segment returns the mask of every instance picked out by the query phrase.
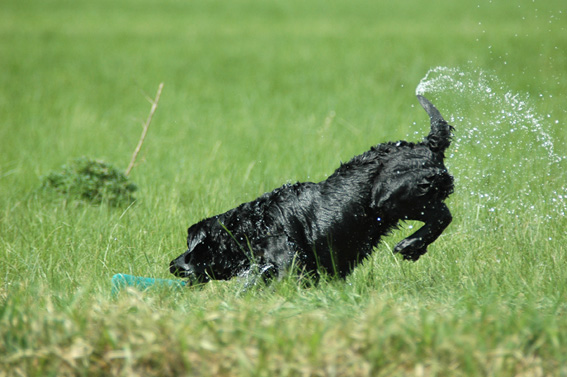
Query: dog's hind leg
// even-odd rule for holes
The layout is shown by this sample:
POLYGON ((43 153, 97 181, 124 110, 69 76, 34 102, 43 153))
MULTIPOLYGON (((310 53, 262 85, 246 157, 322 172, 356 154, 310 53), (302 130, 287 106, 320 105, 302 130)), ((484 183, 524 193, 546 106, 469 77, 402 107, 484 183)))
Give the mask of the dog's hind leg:
POLYGON ((424 222, 425 224, 413 234, 398 243, 394 249, 394 253, 401 253, 404 259, 408 260, 417 261, 421 256, 427 252, 427 246, 436 240, 442 233, 452 220, 452 216, 447 206, 443 202, 430 206, 418 214, 407 218, 407 220, 415 220, 424 222))

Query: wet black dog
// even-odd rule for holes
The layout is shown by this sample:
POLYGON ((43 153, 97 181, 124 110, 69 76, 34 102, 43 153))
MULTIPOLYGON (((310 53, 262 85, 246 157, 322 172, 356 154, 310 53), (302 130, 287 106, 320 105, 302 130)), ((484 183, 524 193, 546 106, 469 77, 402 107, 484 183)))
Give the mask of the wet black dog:
POLYGON ((342 165, 324 182, 287 184, 225 213, 201 221, 188 229, 188 250, 170 263, 170 271, 176 276, 189 279, 191 283, 205 282, 211 279, 225 280, 254 268, 264 277, 279 276, 295 265, 300 271, 318 276, 318 271, 323 270, 330 274, 345 277, 353 268, 370 254, 381 238, 404 220, 417 220, 425 223, 420 229, 396 245, 394 251, 403 255, 404 259, 415 261, 427 251, 427 246, 438 238, 453 218, 443 201, 453 192, 453 179, 444 165, 444 152, 450 144, 453 127, 446 122, 436 108, 424 97, 418 96, 419 101, 430 116, 431 130, 421 143, 412 143, 403 141, 380 144, 342 165))

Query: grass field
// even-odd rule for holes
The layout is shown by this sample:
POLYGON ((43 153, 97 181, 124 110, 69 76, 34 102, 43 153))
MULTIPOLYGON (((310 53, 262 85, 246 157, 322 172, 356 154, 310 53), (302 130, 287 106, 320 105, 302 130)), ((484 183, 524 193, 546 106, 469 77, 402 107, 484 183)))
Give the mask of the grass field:
POLYGON ((563 0, 475 1, 372 1, 144 0, 2 0, 0 12, 0 376, 100 375, 139 376, 567 376, 567 319, 566 176, 567 10, 563 0), (242 281, 214 282, 201 289, 128 291, 112 298, 109 279, 116 273, 168 278, 168 262, 185 250, 186 227, 204 217, 220 213, 289 181, 322 180, 342 162, 378 143, 389 140, 421 138, 428 130, 428 118, 415 99, 416 87, 423 79, 425 94, 457 128, 447 163, 456 180, 456 192, 448 200, 455 222, 417 263, 407 263, 391 253, 392 246, 419 224, 407 224, 379 245, 373 255, 345 281, 329 279, 307 289, 292 278, 244 291, 242 281), (128 208, 93 205, 42 193, 41 178, 83 154, 126 169, 154 95, 160 81, 166 85, 132 179, 138 185, 137 202, 128 208))

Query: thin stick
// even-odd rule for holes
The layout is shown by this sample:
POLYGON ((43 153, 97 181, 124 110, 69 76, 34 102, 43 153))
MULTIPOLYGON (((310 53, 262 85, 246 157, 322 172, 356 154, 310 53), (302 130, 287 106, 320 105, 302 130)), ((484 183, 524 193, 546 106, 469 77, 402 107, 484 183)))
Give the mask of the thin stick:
POLYGON ((145 139, 148 129, 158 105, 158 104, 164 84, 160 82, 155 99, 153 100, 151 109, 147 119, 144 125, 142 133, 136 149, 135 149, 128 167, 126 170, 125 175, 128 176, 133 168, 138 155, 145 139))

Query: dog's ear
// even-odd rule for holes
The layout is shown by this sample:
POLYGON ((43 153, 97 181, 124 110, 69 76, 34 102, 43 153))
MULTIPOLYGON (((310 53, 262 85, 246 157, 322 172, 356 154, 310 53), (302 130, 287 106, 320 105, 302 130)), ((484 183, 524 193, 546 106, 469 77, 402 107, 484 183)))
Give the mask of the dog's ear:
POLYGON ((206 237, 206 232, 201 228, 200 224, 194 224, 194 225, 188 228, 188 232, 187 241, 188 250, 192 250, 194 248, 199 244, 203 243, 206 237))

